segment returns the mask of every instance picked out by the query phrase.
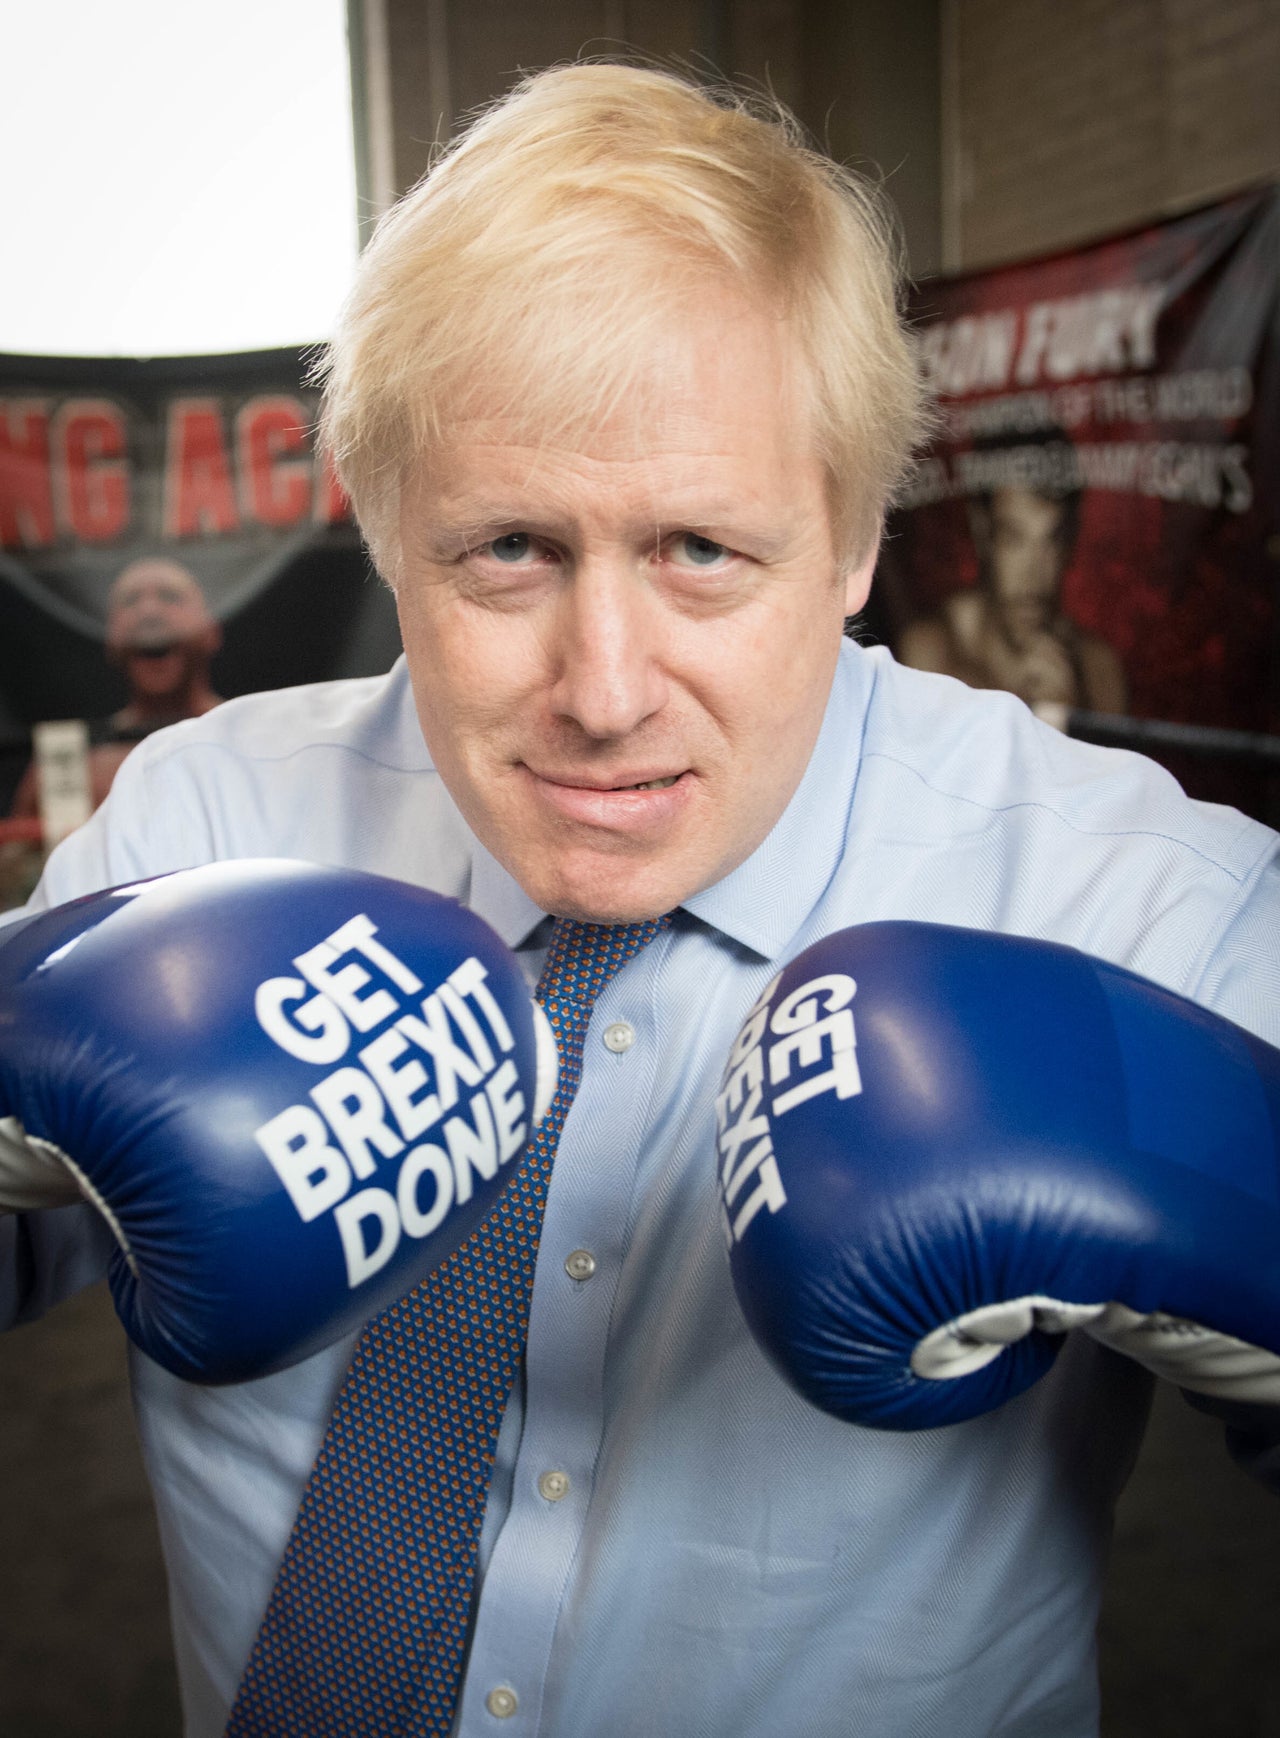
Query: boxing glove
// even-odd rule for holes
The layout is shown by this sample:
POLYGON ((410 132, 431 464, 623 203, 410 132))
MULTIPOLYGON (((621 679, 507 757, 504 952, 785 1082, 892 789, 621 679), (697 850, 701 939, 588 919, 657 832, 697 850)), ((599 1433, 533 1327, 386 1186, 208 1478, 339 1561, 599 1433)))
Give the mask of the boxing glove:
POLYGON ((284 1367, 359 1327, 449 1254, 487 1212, 554 1091, 555 1043, 512 954, 484 922, 452 900, 387 879, 293 861, 223 862, 113 889, 27 919, 0 935, 0 1206, 16 1209, 88 1199, 116 1236, 109 1278, 118 1314, 135 1343, 175 1375, 204 1382, 240 1381, 284 1367))
POLYGON ((1189 1389, 1221 1399, 1280 1403, 1280 1053, 1234 1024, 1129 972, 1056 944, 919 923, 883 922, 843 931, 806 950, 772 981, 748 1015, 730 1056, 717 1102, 717 1173, 733 1281, 751 1330, 780 1370, 813 1403, 853 1423, 920 1429, 975 1417, 1024 1390, 1048 1369, 1068 1329, 1079 1327, 1189 1389))

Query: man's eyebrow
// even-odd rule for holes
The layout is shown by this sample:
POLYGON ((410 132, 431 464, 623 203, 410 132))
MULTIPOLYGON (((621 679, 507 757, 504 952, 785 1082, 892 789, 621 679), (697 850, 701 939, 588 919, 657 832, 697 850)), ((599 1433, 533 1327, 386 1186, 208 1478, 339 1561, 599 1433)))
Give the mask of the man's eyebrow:
MULTIPOLYGON (((622 528, 639 540, 655 535, 666 536, 678 531, 691 531, 714 538, 717 533, 750 536, 754 542, 781 548, 794 533, 795 527, 788 516, 780 522, 778 516, 726 499, 690 499, 686 506, 678 501, 665 504, 662 513, 636 513, 622 528)), ((508 527, 550 537, 562 536, 576 524, 577 515, 571 510, 560 510, 545 504, 534 506, 495 496, 439 504, 423 522, 423 532, 484 539, 508 527)))
POLYGON ((782 550, 794 538, 796 527, 790 519, 780 524, 777 517, 728 511, 721 513, 707 512, 661 520, 655 528, 664 537, 680 530, 702 535, 713 541, 733 541, 734 537, 751 542, 753 548, 764 552, 782 550))
POLYGON ((444 535, 452 539, 460 539, 468 543, 484 541, 507 528, 536 529, 534 521, 537 516, 521 512, 509 505, 495 506, 492 510, 470 503, 455 510, 446 505, 420 520, 417 536, 421 539, 444 535))

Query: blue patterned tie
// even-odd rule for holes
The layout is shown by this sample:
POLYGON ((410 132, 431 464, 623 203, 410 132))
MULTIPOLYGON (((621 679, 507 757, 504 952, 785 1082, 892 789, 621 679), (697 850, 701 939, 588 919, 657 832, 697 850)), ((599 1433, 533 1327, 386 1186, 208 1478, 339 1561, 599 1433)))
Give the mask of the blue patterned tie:
POLYGON ((593 1002, 615 973, 672 921, 670 916, 617 927, 558 920, 537 990, 557 1039, 561 1071, 552 1107, 531 1138, 519 1168, 478 1230, 416 1289, 368 1324, 360 1340, 315 1464, 227 1728, 229 1738, 446 1738, 452 1727, 468 1628, 480 1530, 502 1415, 523 1354, 541 1222, 558 1138, 581 1077, 584 1038, 593 1002))

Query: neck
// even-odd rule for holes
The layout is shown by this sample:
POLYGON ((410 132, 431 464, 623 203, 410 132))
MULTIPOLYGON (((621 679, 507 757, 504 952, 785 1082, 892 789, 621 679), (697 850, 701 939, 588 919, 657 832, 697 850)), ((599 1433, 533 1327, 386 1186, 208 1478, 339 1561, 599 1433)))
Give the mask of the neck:
POLYGON ((193 675, 178 689, 155 695, 135 694, 115 716, 115 722, 121 729, 138 729, 184 718, 201 716, 219 704, 221 698, 201 675, 193 675))

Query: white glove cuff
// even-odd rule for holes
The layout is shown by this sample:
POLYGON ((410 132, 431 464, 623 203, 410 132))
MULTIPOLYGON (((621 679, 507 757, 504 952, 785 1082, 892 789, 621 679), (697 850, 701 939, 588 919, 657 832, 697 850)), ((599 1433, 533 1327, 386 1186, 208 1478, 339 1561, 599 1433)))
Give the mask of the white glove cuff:
POLYGON ((946 1380, 968 1375, 997 1359, 1006 1347, 1034 1330, 1060 1334, 1081 1327, 1096 1341, 1135 1360, 1161 1378, 1215 1399, 1280 1405, 1280 1359, 1275 1354, 1191 1322, 1159 1312, 1142 1315, 1119 1303, 1073 1304, 1037 1295, 992 1304, 958 1317, 921 1339, 911 1355, 912 1373, 926 1380, 946 1380))
POLYGON ((1280 1359, 1273 1353, 1189 1321, 1157 1312, 1143 1316, 1118 1303, 1111 1303, 1102 1317, 1088 1328, 1092 1338, 1136 1360, 1158 1376, 1184 1388, 1221 1400, 1280 1405, 1280 1359))
POLYGON ((1108 1306, 1101 1304, 1071 1305, 1039 1294, 987 1305, 967 1313, 931 1332, 916 1345, 911 1358, 912 1372, 919 1377, 932 1380, 952 1379, 973 1373, 998 1358, 1008 1345, 1015 1343, 1034 1330, 1061 1334, 1076 1326, 1087 1326, 1103 1315, 1108 1306))

